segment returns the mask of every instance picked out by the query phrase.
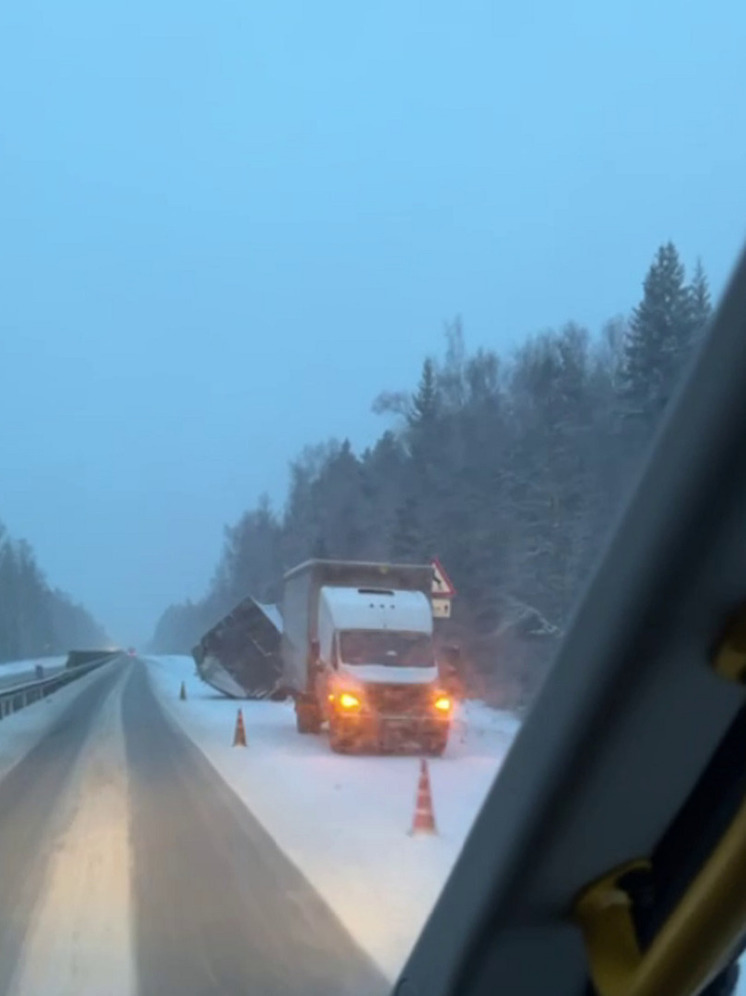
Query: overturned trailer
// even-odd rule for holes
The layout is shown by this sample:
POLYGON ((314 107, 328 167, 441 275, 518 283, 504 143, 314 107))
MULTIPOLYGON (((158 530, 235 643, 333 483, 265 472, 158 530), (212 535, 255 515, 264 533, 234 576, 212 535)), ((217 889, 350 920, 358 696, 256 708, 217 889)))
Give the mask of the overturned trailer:
POLYGON ((263 604, 248 596, 206 633, 192 651, 199 676, 209 685, 222 693, 234 698, 257 699, 283 699, 280 648, 282 618, 276 606, 263 604))

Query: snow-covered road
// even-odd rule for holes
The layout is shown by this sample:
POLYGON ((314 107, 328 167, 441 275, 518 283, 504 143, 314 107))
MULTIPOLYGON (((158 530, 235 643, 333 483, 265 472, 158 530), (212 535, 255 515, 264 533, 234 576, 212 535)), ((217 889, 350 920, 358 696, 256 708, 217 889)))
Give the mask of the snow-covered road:
POLYGON ((189 739, 167 717, 155 697, 143 662, 121 658, 0 723, 7 772, 0 780, 0 995, 7 996, 130 996, 172 992, 190 996, 212 993, 255 992, 264 996, 383 996, 388 985, 373 961, 189 739))
POLYGON ((325 736, 302 736, 297 733, 291 703, 238 702, 221 697, 195 675, 194 661, 186 657, 148 658, 150 676, 160 701, 284 851, 320 893, 363 948, 368 952, 390 979, 397 976, 441 890, 519 725, 514 717, 471 702, 458 719, 445 757, 429 763, 438 836, 433 837, 410 836, 418 776, 417 757, 344 756, 331 753, 325 736), (249 745, 246 750, 231 747, 238 706, 243 712, 249 745), (187 690, 187 701, 178 699, 182 680, 187 690))
MULTIPOLYGON (((380 996, 402 966, 457 857, 476 814, 518 730, 517 720, 472 702, 459 719, 446 756, 430 763, 438 836, 410 836, 418 772, 417 757, 335 756, 324 738, 298 735, 290 704, 235 702, 216 695, 197 678, 189 658, 152 658, 144 662, 121 659, 0 722, 0 996, 131 996, 163 992, 202 996, 208 992, 255 992, 270 996, 380 996), (246 722, 248 747, 231 746, 238 705, 246 722), (178 698, 182 681, 188 697, 178 698)), ((746 979, 742 979, 737 994, 746 996, 746 979)))
POLYGON ((46 882, 32 918, 32 925, 25 939, 23 957, 11 987, 11 996, 75 996, 79 993, 105 993, 109 996, 130 996, 135 991, 131 921, 130 869, 128 797, 120 703, 123 671, 116 683, 105 691, 87 739, 88 749, 81 752, 59 811, 60 831, 46 874, 46 882))

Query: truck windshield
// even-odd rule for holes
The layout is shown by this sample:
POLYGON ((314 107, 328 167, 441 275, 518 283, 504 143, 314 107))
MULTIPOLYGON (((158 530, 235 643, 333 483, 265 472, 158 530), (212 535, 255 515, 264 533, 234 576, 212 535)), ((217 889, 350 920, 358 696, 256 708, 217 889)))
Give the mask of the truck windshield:
POLYGON ((412 632, 369 630, 350 630, 341 632, 339 645, 341 662, 352 665, 375 664, 382 664, 390 666, 413 667, 434 666, 434 656, 432 638, 427 634, 412 632))

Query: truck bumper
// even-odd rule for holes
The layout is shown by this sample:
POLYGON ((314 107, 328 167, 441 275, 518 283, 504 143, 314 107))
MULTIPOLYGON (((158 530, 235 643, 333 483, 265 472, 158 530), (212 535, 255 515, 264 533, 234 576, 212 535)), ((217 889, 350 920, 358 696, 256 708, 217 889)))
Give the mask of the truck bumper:
POLYGON ((450 728, 450 719, 427 715, 371 715, 360 714, 353 716, 335 716, 334 725, 340 736, 361 745, 374 746, 386 750, 404 749, 409 746, 414 747, 428 746, 446 742, 450 728))

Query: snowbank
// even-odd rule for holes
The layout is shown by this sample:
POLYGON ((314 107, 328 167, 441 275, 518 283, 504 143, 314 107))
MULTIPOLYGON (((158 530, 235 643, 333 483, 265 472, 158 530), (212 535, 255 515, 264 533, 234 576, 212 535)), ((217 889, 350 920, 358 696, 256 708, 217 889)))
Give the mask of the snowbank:
POLYGON ((62 667, 66 664, 67 659, 67 655, 58 655, 0 663, 0 676, 10 674, 33 672, 37 664, 41 665, 46 669, 50 669, 62 667))
POLYGON ((438 837, 410 837, 419 769, 418 757, 341 756, 331 753, 326 738, 298 735, 291 703, 237 702, 221 697, 197 677, 192 659, 184 657, 160 657, 147 660, 154 688, 165 707, 291 859, 299 867, 358 941, 392 980, 398 974, 426 920, 459 853, 469 829, 520 724, 514 717, 473 702, 458 719, 445 757, 429 762, 438 837), (231 747, 238 705, 243 711, 249 745, 247 750, 231 747), (180 682, 186 682, 187 702, 179 701, 180 682))
POLYGON ((61 656, 48 657, 0 663, 0 687, 12 683, 9 678, 16 678, 20 684, 24 675, 28 675, 30 680, 34 677, 36 665, 41 665, 44 669, 45 675, 49 676, 64 668, 68 656, 61 656))

